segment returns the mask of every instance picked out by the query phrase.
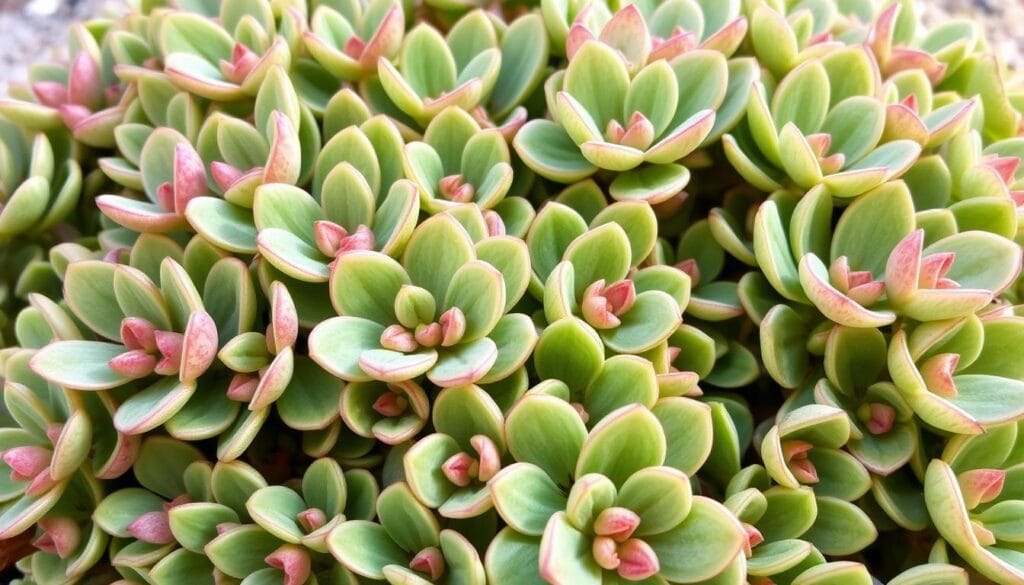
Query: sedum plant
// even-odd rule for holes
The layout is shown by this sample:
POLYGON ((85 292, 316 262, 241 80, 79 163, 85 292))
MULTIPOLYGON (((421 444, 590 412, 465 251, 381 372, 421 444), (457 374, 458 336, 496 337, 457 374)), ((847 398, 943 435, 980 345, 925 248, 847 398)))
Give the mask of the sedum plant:
POLYGON ((132 3, 128 14, 73 25, 65 58, 34 65, 0 102, 0 574, 18 585, 357 585, 616 585, 955 585, 1024 583, 1024 230, 1024 82, 992 50, 975 22, 953 18, 925 30, 912 0, 550 0, 488 3, 464 0, 154 0, 132 3))

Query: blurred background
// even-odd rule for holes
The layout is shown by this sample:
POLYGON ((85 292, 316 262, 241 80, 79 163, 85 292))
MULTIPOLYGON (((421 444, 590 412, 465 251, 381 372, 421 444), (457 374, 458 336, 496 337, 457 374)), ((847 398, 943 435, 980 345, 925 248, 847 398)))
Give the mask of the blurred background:
MULTIPOLYGON (((52 56, 62 50, 66 40, 67 27, 71 22, 97 16, 115 16, 125 11, 125 0, 0 0, 0 90, 12 81, 24 80, 27 64, 52 56)), ((1024 35, 1019 28, 1024 21, 1024 0, 919 0, 918 4, 923 10, 923 19, 926 24, 938 23, 951 16, 965 16, 977 19, 983 26, 994 50, 1019 69, 1024 68, 1024 35)))

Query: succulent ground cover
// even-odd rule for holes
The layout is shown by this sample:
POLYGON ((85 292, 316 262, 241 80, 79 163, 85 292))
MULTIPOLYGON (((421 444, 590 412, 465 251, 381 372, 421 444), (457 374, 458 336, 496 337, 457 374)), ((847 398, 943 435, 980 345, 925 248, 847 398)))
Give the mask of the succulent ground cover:
POLYGON ((480 3, 467 0, 146 0, 122 19, 89 21, 73 27, 66 61, 38 64, 0 103, 0 556, 20 584, 468 585, 593 584, 905 585, 1024 584, 1024 284, 1021 279, 1024 206, 1024 80, 994 57, 976 23, 951 19, 925 31, 910 0, 644 0, 634 3, 567 0, 480 3))

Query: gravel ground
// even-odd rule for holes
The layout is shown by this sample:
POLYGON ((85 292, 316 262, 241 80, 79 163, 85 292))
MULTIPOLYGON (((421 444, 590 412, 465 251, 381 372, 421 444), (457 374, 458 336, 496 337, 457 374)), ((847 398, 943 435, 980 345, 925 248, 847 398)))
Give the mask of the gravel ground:
MULTIPOLYGON (((66 40, 68 26, 71 22, 97 16, 115 15, 125 10, 126 0, 0 0, 0 88, 12 81, 24 80, 27 64, 61 53, 66 40)), ((952 16, 964 16, 978 19, 983 25, 993 48, 1018 69, 1024 69, 1024 37, 1018 27, 1024 20, 1024 0, 921 0, 919 4, 924 7, 923 18, 926 23, 938 23, 952 16)))

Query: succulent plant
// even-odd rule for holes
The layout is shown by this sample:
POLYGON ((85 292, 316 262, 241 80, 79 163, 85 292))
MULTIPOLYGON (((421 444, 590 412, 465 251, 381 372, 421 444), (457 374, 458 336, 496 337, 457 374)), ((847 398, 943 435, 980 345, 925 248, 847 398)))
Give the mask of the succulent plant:
POLYGON ((646 0, 633 3, 346 0, 156 0, 133 4, 127 15, 73 25, 66 58, 33 66, 0 104, 0 573, 17 584, 220 585, 489 584, 956 585, 1024 582, 1024 276, 1024 78, 1001 62, 975 22, 951 18, 925 31, 912 1, 646 0))

